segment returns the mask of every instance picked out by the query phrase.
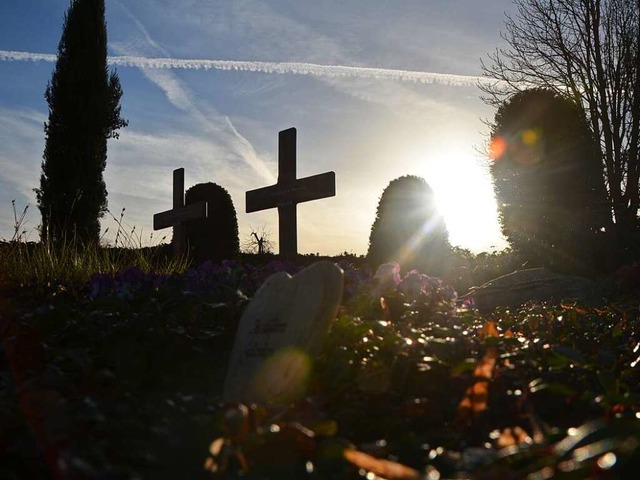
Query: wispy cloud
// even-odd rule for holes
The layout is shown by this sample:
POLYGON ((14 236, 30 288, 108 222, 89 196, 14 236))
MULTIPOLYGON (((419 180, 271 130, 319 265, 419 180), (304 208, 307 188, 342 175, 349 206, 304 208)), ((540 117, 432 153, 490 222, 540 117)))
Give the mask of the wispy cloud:
MULTIPOLYGON (((480 76, 451 74, 430 72, 369 67, 337 65, 324 65, 312 63, 296 62, 273 62, 199 59, 152 58, 146 57, 125 55, 121 56, 110 56, 108 61, 111 65, 152 69, 180 69, 242 71, 271 74, 283 74, 306 75, 320 77, 346 77, 388 80, 426 84, 436 84, 460 87, 471 87, 481 84, 496 84, 496 80, 480 76)), ((52 54, 0 50, 0 61, 42 61, 55 62, 56 56, 52 54)))
MULTIPOLYGON (((138 64, 125 64, 129 66, 139 68, 146 77, 163 91, 171 104, 191 116, 197 125, 201 126, 209 134, 213 135, 220 142, 227 145, 230 152, 242 160, 260 176, 265 180, 272 180, 273 176, 263 161, 259 158, 250 142, 238 132, 229 119, 220 115, 211 107, 205 112, 202 107, 193 100, 193 93, 189 87, 171 71, 163 71, 142 63, 138 64)), ((122 44, 112 45, 118 53, 130 54, 132 50, 136 53, 141 50, 144 54, 154 54, 169 55, 168 51, 158 44, 151 36, 142 22, 125 6, 121 2, 116 2, 135 25, 138 33, 142 39, 133 46, 122 44)), ((128 54, 121 57, 109 57, 110 59, 117 58, 128 58, 128 54)), ((125 65, 111 61, 112 65, 125 65)))
MULTIPOLYGON (((0 143, 2 147, 0 154, 0 165, 2 165, 2 173, 0 180, 4 180, 11 184, 14 190, 27 198, 34 198, 32 189, 38 185, 39 176, 38 169, 40 165, 44 145, 43 126, 46 116, 38 112, 30 110, 13 110, 0 107, 0 143)), ((1 197, 4 192, 0 192, 1 197)))
POLYGON ((236 148, 241 152, 242 156, 249 164, 254 166, 253 168, 262 175, 263 178, 271 182, 275 182, 275 177, 265 164, 259 157, 253 146, 245 137, 241 135, 228 117, 224 117, 229 128, 237 141, 238 144, 236 148))
POLYGON ((42 126, 47 117, 41 113, 31 110, 14 110, 0 107, 0 164, 2 168, 0 174, 0 239, 12 237, 14 230, 14 220, 11 203, 12 199, 16 201, 16 209, 19 215, 26 204, 30 207, 23 226, 27 231, 29 239, 33 239, 36 235, 35 228, 39 220, 33 217, 38 215, 33 188, 38 186, 40 162, 42 158, 44 143, 42 126))

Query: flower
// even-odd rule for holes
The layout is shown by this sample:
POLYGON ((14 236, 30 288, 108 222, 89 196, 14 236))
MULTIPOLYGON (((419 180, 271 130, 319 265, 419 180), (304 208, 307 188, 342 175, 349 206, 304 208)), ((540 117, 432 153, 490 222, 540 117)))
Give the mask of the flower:
POLYGON ((400 265, 396 262, 381 264, 373 277, 372 293, 376 296, 386 295, 395 292, 398 285, 401 281, 400 274, 400 265))
POLYGON ((131 300, 140 295, 149 294, 163 287, 169 283, 171 276, 166 274, 146 273, 136 267, 128 267, 115 273, 114 275, 105 273, 94 273, 91 278, 89 284, 89 298, 94 299, 99 297, 114 296, 121 299, 131 300))
POLYGON ((401 283, 400 272, 400 265, 396 262, 381 264, 373 277, 378 281, 378 285, 388 285, 394 287, 401 283))
POLYGON ((128 267, 117 272, 114 277, 114 285, 115 295, 119 298, 127 300, 132 300, 138 292, 140 292, 143 288, 146 280, 144 272, 136 267, 128 267))
POLYGON ((398 286, 399 290, 406 296, 409 301, 415 301, 422 295, 426 294, 429 283, 430 277, 424 274, 420 274, 417 270, 412 270, 406 274, 402 281, 398 286))
POLYGON ((111 292, 113 285, 113 276, 109 274, 98 273, 94 273, 90 280, 90 293, 89 295, 92 300, 98 297, 104 296, 111 292))

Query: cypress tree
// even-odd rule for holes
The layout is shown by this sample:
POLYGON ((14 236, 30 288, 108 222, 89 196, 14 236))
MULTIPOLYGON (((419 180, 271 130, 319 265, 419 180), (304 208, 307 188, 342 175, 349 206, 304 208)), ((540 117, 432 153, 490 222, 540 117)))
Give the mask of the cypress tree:
POLYGON ((45 147, 39 188, 35 189, 39 208, 42 218, 41 239, 56 242, 75 240, 82 244, 98 242, 100 231, 99 220, 107 210, 107 192, 103 177, 107 155, 107 139, 118 137, 117 130, 128 125, 120 116, 122 90, 117 72, 107 69, 107 36, 104 0, 72 0, 65 16, 62 35, 59 43, 56 66, 44 94, 49 108, 48 120, 45 124, 45 147))

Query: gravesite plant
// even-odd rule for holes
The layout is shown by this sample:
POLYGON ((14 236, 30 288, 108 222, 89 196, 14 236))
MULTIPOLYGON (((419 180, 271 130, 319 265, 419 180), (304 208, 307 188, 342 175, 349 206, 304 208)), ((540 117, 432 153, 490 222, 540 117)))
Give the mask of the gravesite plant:
POLYGON ((628 257, 637 251, 638 210, 640 206, 640 9, 637 0, 515 0, 516 14, 505 19, 506 31, 501 34, 509 46, 496 50, 482 66, 485 75, 496 80, 494 84, 484 84, 479 87, 487 94, 485 101, 497 107, 514 93, 532 87, 542 87, 573 100, 582 107, 582 113, 598 145, 607 191, 615 248, 628 257))
POLYGON ((79 249, 71 242, 64 242, 56 246, 51 242, 28 242, 22 228, 26 222, 27 206, 19 216, 14 207, 15 221, 14 229, 22 235, 9 241, 0 241, 0 289, 7 285, 22 288, 44 290, 54 289, 61 285, 64 289, 77 289, 95 274, 112 274, 128 267, 138 268, 145 272, 153 272, 157 274, 167 274, 182 273, 186 271, 190 262, 186 256, 174 256, 167 253, 167 245, 161 243, 165 238, 159 239, 159 244, 153 245, 153 233, 149 239, 149 246, 142 247, 142 230, 137 235, 135 227, 125 226, 123 208, 118 219, 107 209, 117 227, 115 245, 104 245, 93 243, 79 249))
POLYGON ((14 226, 13 224, 14 233, 10 241, 13 242, 18 242, 27 241, 27 232, 23 225, 26 223, 25 219, 28 209, 29 205, 27 204, 24 208, 21 214, 18 216, 16 209, 15 203, 15 199, 11 201, 14 218, 14 226))
POLYGON ((491 126, 490 165, 498 207, 502 231, 512 247, 530 267, 543 266, 560 271, 593 275, 594 266, 600 263, 604 251, 603 232, 609 228, 611 222, 597 143, 588 127, 579 107, 575 102, 546 89, 529 89, 517 93, 500 105, 491 126))
POLYGON ((33 297, 22 289, 12 301, 11 321, 0 324, 6 362, 0 363, 0 375, 9 381, 0 392, 0 439, 6 447, 0 467, 1 478, 232 478, 388 478, 634 478, 640 458, 640 381, 637 301, 591 308, 572 302, 557 305, 527 304, 515 309, 498 309, 490 317, 479 314, 470 303, 460 304, 453 289, 437 278, 386 263, 372 277, 345 269, 345 278, 359 278, 353 295, 344 300, 310 372, 304 398, 277 409, 262 405, 228 405, 221 401, 221 389, 239 319, 264 279, 286 267, 283 262, 255 265, 226 261, 214 264, 209 261, 182 274, 165 275, 128 267, 113 274, 94 275, 77 293, 59 287, 33 297))
POLYGON ((45 147, 39 188, 35 189, 38 205, 42 218, 41 241, 51 241, 58 245, 63 242, 98 243, 100 230, 99 221, 107 209, 107 192, 103 177, 107 156, 107 138, 118 138, 117 130, 128 124, 120 115, 122 90, 116 71, 109 72, 107 64, 107 37, 104 0, 72 0, 65 16, 55 69, 46 89, 45 96, 49 110, 48 120, 45 124, 45 147))
POLYGON ((371 229, 367 259, 374 269, 383 263, 396 261, 404 268, 409 269, 416 268, 430 275, 442 275, 446 258, 450 251, 448 232, 446 226, 435 205, 433 192, 425 180, 419 177, 408 175, 396 179, 390 182, 381 195, 378 205, 375 219, 371 229))
POLYGON ((243 250, 248 253, 253 253, 259 255, 272 254, 275 247, 274 243, 271 239, 271 233, 263 226, 257 229, 251 228, 250 231, 242 245, 243 250))
POLYGON ((231 196, 225 188, 212 182, 196 184, 185 192, 185 205, 189 205, 206 200, 208 207, 208 217, 187 221, 185 225, 185 237, 190 250, 190 254, 197 265, 207 260, 216 261, 235 258, 240 252, 238 226, 236 211, 231 196))

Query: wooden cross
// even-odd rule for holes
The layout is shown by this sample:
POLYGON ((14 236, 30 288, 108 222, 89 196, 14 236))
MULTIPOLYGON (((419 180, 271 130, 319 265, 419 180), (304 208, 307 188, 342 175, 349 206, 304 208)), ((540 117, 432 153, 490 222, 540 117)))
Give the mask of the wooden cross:
POLYGON ((280 255, 287 258, 294 258, 297 254, 297 226, 296 207, 298 203, 335 196, 335 172, 329 172, 300 179, 296 179, 296 128, 292 128, 279 132, 278 159, 278 182, 274 185, 246 192, 246 212, 248 213, 278 207, 280 255))
POLYGON ((154 230, 173 227, 174 254, 179 257, 186 253, 186 244, 184 222, 191 220, 208 217, 208 206, 206 201, 201 201, 185 206, 184 191, 184 168, 180 168, 173 171, 173 209, 155 214, 153 218, 153 226, 154 230))

